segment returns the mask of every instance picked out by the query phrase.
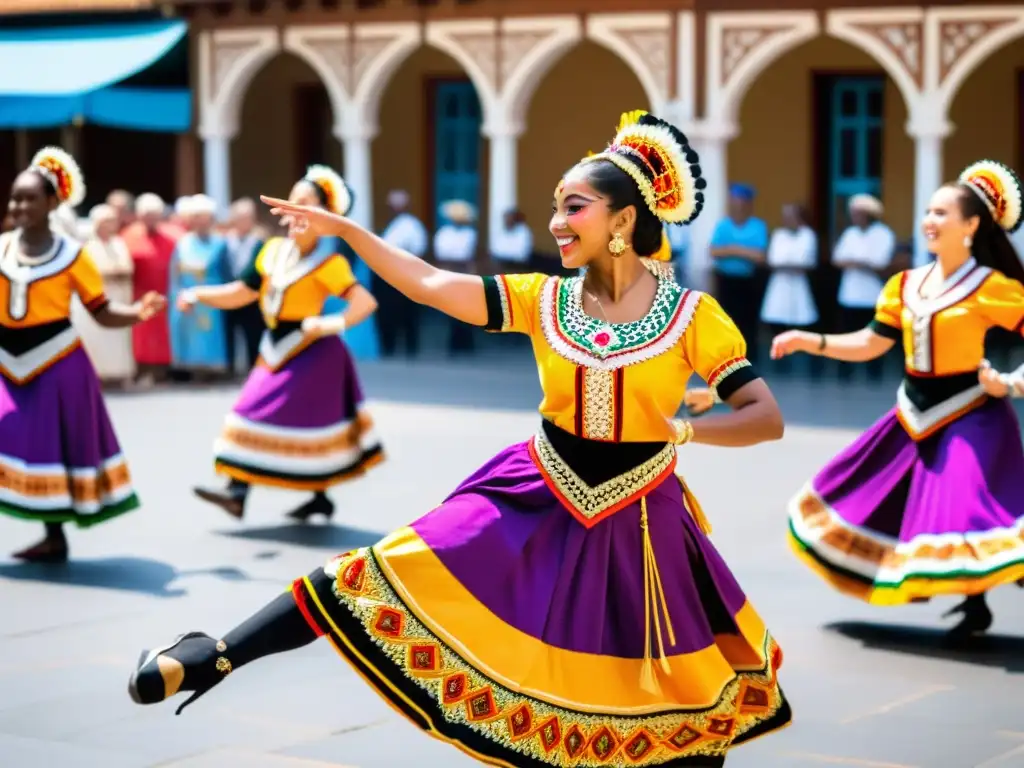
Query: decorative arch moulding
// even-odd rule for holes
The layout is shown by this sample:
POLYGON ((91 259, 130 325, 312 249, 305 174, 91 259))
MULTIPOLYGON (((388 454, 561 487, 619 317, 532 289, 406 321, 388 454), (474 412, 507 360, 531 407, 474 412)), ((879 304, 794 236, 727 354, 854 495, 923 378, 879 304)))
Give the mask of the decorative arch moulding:
POLYGON ((910 112, 916 110, 928 83, 928 51, 931 46, 928 38, 925 9, 919 8, 868 9, 828 11, 825 31, 831 36, 844 41, 864 51, 882 66, 898 87, 910 112))
POLYGON ((1013 6, 994 6, 977 8, 957 7, 931 9, 928 13, 926 23, 929 42, 929 86, 937 89, 941 95, 943 106, 947 109, 958 91, 974 71, 985 61, 996 54, 1005 46, 1024 37, 1024 3, 1013 6))
POLYGON ((707 16, 706 54, 706 112, 713 120, 724 125, 735 124, 744 97, 757 78, 784 54, 821 34, 818 14, 812 11, 770 12, 751 12, 713 12, 707 16))
POLYGON ((619 56, 637 75, 654 112, 663 112, 668 104, 673 100, 671 71, 675 61, 672 16, 668 11, 630 14, 596 14, 585 17, 585 37, 606 47, 619 56))
POLYGON ((205 137, 233 137, 238 131, 238 116, 244 96, 254 76, 271 59, 282 51, 279 32, 271 27, 201 32, 199 36, 198 54, 199 72, 198 80, 200 120, 199 133, 205 137))

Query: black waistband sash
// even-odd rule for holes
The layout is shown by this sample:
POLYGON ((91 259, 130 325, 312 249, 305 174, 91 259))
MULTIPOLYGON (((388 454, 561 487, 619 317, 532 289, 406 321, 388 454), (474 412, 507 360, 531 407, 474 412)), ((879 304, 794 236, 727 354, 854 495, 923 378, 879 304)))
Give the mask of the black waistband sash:
POLYGON ((625 473, 649 461, 665 449, 666 442, 609 442, 586 439, 564 430, 546 419, 541 422, 544 435, 562 460, 586 483, 593 487, 625 473))

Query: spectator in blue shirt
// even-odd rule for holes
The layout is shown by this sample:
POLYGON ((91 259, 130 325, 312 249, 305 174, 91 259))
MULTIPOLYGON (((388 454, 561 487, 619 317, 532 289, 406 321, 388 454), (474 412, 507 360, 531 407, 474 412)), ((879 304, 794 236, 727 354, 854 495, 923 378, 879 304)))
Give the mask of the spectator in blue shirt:
POLYGON ((735 183, 730 185, 728 216, 717 223, 710 242, 710 250, 716 282, 717 297, 725 310, 733 319, 748 344, 748 359, 754 362, 758 356, 759 311, 761 303, 761 284, 759 269, 765 263, 769 237, 768 227, 762 219, 753 216, 754 188, 748 185, 735 183))

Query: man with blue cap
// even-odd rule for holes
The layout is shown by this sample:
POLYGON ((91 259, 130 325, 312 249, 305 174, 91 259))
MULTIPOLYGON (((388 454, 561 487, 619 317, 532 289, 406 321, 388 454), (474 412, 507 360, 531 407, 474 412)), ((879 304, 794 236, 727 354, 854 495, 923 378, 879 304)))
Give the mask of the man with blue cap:
POLYGON ((729 188, 728 216, 717 223, 710 242, 710 249, 716 281, 716 295, 725 310, 733 319, 747 342, 747 357, 753 363, 758 356, 759 309, 761 302, 758 268, 765 263, 769 237, 768 228, 763 220, 752 215, 755 193, 753 186, 733 182, 729 188))

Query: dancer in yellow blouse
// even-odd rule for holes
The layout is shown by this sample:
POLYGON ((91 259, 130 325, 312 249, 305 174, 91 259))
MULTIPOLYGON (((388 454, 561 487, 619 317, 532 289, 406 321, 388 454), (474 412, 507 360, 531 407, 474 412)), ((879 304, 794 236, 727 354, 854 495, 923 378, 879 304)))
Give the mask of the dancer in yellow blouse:
POLYGON ((1007 236, 1021 223, 1021 186, 1014 172, 998 163, 984 161, 967 168, 957 181, 934 192, 922 228, 936 263, 894 275, 884 287, 873 323, 860 332, 835 336, 790 331, 773 340, 773 357, 801 351, 853 362, 875 359, 900 342, 904 351, 906 374, 897 395, 897 406, 821 470, 791 503, 789 531, 792 545, 803 560, 838 590, 876 605, 893 605, 945 595, 964 595, 968 598, 950 612, 964 615, 951 634, 959 638, 988 630, 993 618, 983 595, 988 589, 1024 578, 1024 456, 1018 420, 1005 398, 1012 388, 983 362, 985 333, 996 326, 1019 333, 1024 329, 1024 268, 1007 236))
MULTIPOLYGON (((241 279, 224 286, 197 288, 186 292, 178 304, 186 310, 197 302, 223 309, 235 309, 259 300, 267 329, 260 345, 260 356, 227 420, 215 447, 215 469, 230 479, 226 489, 195 488, 197 495, 241 519, 251 484, 313 492, 312 498, 288 514, 300 523, 315 515, 331 518, 335 507, 325 493, 329 487, 360 475, 383 458, 352 358, 339 334, 370 317, 378 305, 371 294, 358 284, 344 255, 347 246, 335 238, 322 237, 291 221, 288 238, 270 238, 241 279), (344 297, 349 305, 343 315, 321 316, 325 301, 332 296, 344 297)), ((325 166, 313 166, 293 189, 290 199, 297 204, 319 206, 343 216, 350 209, 353 196, 342 178, 325 166)))
POLYGON ((342 235, 378 274, 412 299, 493 331, 524 333, 531 338, 544 394, 540 431, 489 460, 434 510, 376 544, 335 557, 221 640, 196 632, 143 657, 129 687, 136 702, 151 703, 183 690, 200 696, 230 671, 258 657, 302 646, 325 634, 368 683, 414 724, 486 764, 505 766, 722 766, 728 749, 788 724, 791 712, 776 680, 782 653, 709 539, 701 509, 675 471, 678 445, 694 442, 725 446, 748 445, 781 437, 782 419, 767 387, 746 360, 744 339, 713 298, 661 278, 642 259, 658 252, 664 221, 687 223, 699 213, 703 196, 697 156, 678 129, 645 113, 629 113, 609 149, 574 166, 557 187, 550 227, 567 269, 587 268, 585 276, 505 275, 485 278, 443 271, 393 247, 344 218, 273 199, 277 213, 306 218, 317 232, 342 235), (736 410, 695 424, 672 420, 694 370, 736 410))
POLYGON ((0 235, 0 513, 45 523, 46 535, 41 542, 14 555, 21 560, 39 562, 65 562, 69 556, 63 523, 89 527, 139 507, 127 465, 108 416, 97 376, 70 320, 75 295, 101 326, 120 329, 148 319, 164 308, 164 297, 150 292, 130 307, 108 301, 100 272, 82 244, 51 230, 50 214, 59 204, 78 205, 86 193, 81 173, 73 158, 54 146, 38 152, 29 168, 15 179, 8 207, 16 230, 0 235))

